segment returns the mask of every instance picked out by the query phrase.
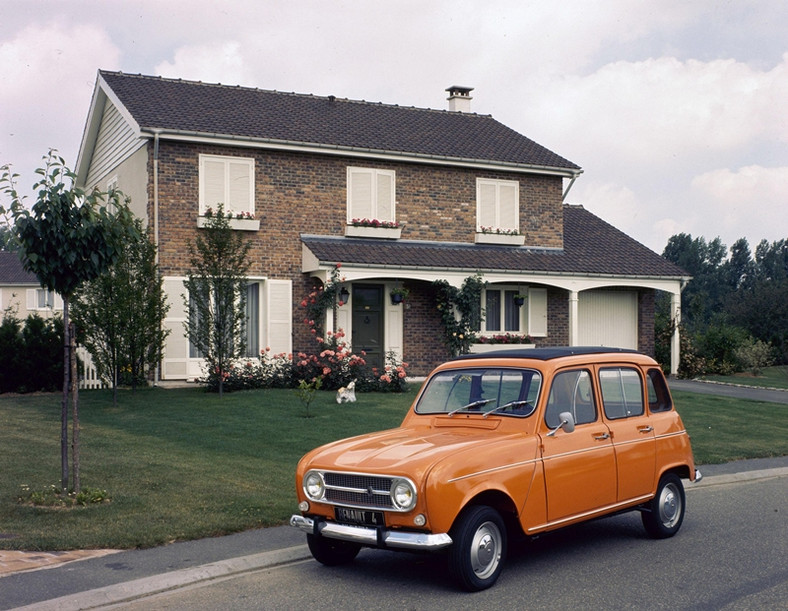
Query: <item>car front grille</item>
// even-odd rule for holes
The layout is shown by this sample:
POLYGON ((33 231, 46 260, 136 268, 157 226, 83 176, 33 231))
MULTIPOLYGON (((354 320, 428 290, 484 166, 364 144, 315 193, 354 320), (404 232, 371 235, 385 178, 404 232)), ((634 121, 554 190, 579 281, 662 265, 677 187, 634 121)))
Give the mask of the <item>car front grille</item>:
POLYGON ((323 472, 326 487, 325 498, 326 502, 333 504, 364 508, 390 510, 395 510, 390 494, 391 486, 395 478, 391 477, 337 472, 323 472))

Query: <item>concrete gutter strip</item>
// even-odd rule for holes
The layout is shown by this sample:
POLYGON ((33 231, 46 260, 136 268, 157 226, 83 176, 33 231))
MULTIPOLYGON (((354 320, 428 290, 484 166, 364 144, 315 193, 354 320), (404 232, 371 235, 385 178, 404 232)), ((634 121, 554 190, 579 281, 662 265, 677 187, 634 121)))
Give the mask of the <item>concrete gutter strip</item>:
MULTIPOLYGON (((722 474, 709 477, 703 477, 699 483, 689 483, 684 487, 687 492, 698 488, 736 483, 747 481, 753 481, 777 477, 783 477, 788 476, 788 467, 775 468, 726 474, 722 474)), ((703 473, 703 466, 699 468, 703 473)))
POLYGON ((184 587, 192 584, 277 566, 302 560, 311 557, 307 545, 293 547, 230 559, 204 565, 131 581, 36 603, 18 609, 23 610, 50 611, 73 611, 99 608, 132 600, 184 587))

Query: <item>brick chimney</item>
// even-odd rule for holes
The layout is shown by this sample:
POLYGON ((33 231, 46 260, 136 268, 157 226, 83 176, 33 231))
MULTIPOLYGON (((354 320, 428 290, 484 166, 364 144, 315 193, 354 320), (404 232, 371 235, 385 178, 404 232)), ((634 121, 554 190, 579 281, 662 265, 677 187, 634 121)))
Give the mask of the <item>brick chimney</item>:
POLYGON ((449 111, 469 113, 471 112, 471 99, 470 92, 473 91, 473 88, 454 85, 445 90, 450 93, 448 98, 449 104, 449 111))

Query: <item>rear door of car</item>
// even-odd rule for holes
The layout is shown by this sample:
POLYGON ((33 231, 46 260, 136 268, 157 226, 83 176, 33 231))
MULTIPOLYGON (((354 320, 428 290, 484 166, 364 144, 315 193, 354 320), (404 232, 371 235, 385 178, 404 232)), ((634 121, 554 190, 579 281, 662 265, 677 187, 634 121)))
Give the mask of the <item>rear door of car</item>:
POLYGON ((637 366, 629 364, 599 366, 597 371, 604 418, 611 434, 617 467, 617 501, 621 502, 647 496, 653 493, 654 477, 656 466, 656 444, 654 428, 645 402, 643 373, 637 366))

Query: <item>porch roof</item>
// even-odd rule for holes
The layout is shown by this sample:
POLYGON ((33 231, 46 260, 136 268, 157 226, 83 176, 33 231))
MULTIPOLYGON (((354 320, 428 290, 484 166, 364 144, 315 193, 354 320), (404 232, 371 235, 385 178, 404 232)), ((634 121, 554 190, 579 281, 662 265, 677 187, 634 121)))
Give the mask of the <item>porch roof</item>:
POLYGON ((333 236, 301 235, 302 242, 322 265, 340 263, 352 266, 365 266, 425 269, 465 270, 469 271, 532 272, 547 274, 684 279, 689 277, 683 270, 580 206, 564 205, 564 247, 560 249, 503 246, 463 243, 337 237, 333 236))

